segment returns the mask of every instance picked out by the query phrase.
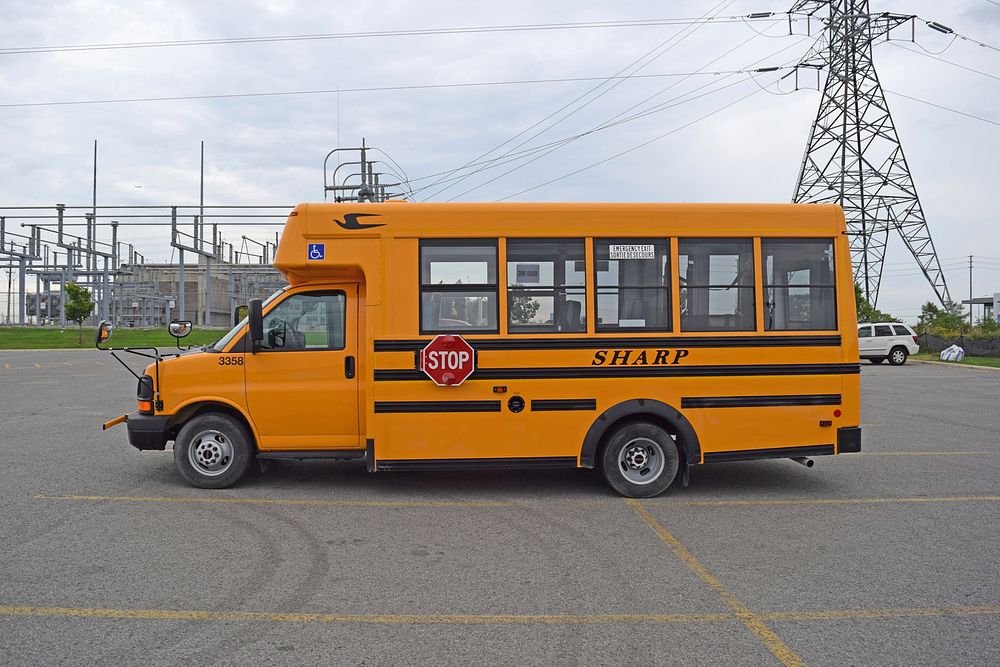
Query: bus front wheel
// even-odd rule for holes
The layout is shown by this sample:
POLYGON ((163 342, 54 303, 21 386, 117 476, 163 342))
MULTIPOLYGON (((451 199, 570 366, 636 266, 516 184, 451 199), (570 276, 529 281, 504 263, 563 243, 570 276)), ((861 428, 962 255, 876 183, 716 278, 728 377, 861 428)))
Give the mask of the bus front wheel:
POLYGON ((667 489, 676 477, 679 465, 679 455, 675 442, 665 430, 655 424, 647 422, 633 422, 620 427, 610 436, 604 449, 602 460, 602 471, 605 479, 611 487, 624 496, 634 498, 646 498, 658 495, 667 489))
POLYGON ((206 413, 189 420, 179 431, 174 447, 174 461, 181 475, 192 485, 200 488, 215 489, 227 488, 238 482, 247 472, 254 456, 250 438, 242 424, 228 415, 217 413, 206 413))

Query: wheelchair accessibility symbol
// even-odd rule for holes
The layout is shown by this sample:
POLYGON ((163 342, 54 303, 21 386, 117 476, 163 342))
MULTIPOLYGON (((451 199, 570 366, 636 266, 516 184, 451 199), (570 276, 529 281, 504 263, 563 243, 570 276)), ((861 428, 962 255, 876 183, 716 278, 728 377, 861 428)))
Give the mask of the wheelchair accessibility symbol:
POLYGON ((325 244, 321 243, 310 243, 308 246, 308 252, 307 257, 309 261, 318 260, 323 260, 325 256, 325 244))

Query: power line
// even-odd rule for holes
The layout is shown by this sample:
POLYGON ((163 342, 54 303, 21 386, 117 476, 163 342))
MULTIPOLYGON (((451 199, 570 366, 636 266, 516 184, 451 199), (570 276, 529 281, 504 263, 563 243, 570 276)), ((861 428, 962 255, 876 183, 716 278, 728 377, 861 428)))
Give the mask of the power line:
POLYGON ((956 39, 968 42, 974 45, 989 49, 1000 53, 1000 47, 982 41, 957 32, 949 27, 938 22, 926 19, 926 18, 914 15, 913 18, 918 18, 926 23, 928 28, 944 34, 953 36, 953 40, 945 49, 949 48, 956 39))
MULTIPOLYGON (((571 142, 588 135, 666 110, 724 90, 749 80, 744 78, 731 83, 688 99, 680 99, 691 93, 683 94, 674 99, 679 101, 673 104, 668 102, 660 104, 657 108, 644 111, 611 123, 605 123, 560 142, 544 153, 505 172, 458 194, 447 201, 452 201, 511 173, 547 156, 556 150, 571 142)), ((473 175, 481 170, 468 175, 473 175)))
POLYGON ((749 93, 715 110, 701 116, 671 130, 618 153, 573 171, 499 199, 495 201, 504 201, 548 185, 583 172, 612 160, 623 156, 682 130, 696 123, 706 119, 731 107, 761 92, 761 88, 756 88, 749 93))
POLYGON ((648 79, 743 73, 743 69, 711 72, 686 72, 616 76, 564 77, 560 78, 466 82, 434 84, 422 84, 291 91, 274 91, 254 93, 244 93, 130 98, 14 103, 0 103, 1 108, 109 104, 143 102, 181 101, 302 95, 379 92, 501 86, 601 81, 612 79, 648 79))
MULTIPOLYGON (((626 109, 595 127, 568 138, 564 141, 558 142, 550 150, 499 175, 461 193, 449 199, 450 201, 491 183, 548 155, 571 142, 590 134, 650 115, 729 87, 735 84, 730 84, 687 100, 682 99, 687 96, 692 95, 710 84, 705 85, 626 117, 618 120, 624 115, 681 83, 683 78, 626 109)), ((798 41, 762 58, 751 64, 751 67, 733 71, 732 73, 744 73, 770 71, 781 68, 752 68, 757 64, 793 47, 808 37, 802 37, 798 41)), ((756 37, 756 34, 703 65, 698 71, 703 72, 709 66, 738 49, 756 37)), ((492 165, 475 170, 471 175, 492 168, 492 165)), ((729 73, 720 80, 720 82, 730 77, 729 73)))
POLYGON ((488 33, 521 32, 585 29, 646 27, 716 23, 732 23, 771 19, 777 14, 768 13, 764 15, 753 14, 746 16, 738 15, 722 17, 636 19, 632 20, 501 25, 359 32, 284 35, 134 42, 16 47, 0 48, 0 55, 10 55, 62 52, 184 47, 197 46, 351 39, 488 33))
MULTIPOLYGON (((685 100, 682 99, 703 89, 708 86, 720 82, 714 82, 699 87, 668 100, 621 119, 622 115, 661 94, 677 84, 673 84, 627 109, 601 124, 575 137, 570 138, 570 141, 606 129, 662 111, 725 89, 746 81, 747 77, 737 81, 685 100)), ((546 156, 569 142, 567 141, 554 148, 546 154, 538 156, 527 162, 462 193, 457 196, 462 196, 478 188, 493 182, 504 176, 546 156)), ((794 47, 809 37, 804 36, 795 42, 755 61, 752 65, 756 65, 775 56, 780 53, 794 47)), ((705 66, 710 65, 752 40, 756 34, 711 61, 705 66)), ((748 73, 754 72, 774 71, 787 68, 787 64, 782 66, 742 70, 748 73)), ((724 79, 729 77, 729 74, 724 79)))
MULTIPOLYGON (((673 45, 667 46, 686 31, 687 27, 672 34, 659 44, 617 71, 613 76, 618 76, 635 67, 627 76, 635 74, 671 48, 673 45), (644 60, 651 57, 649 61, 642 64, 644 60), (659 54, 655 55, 660 49, 664 49, 659 54)), ((517 134, 473 159, 477 161, 498 150, 521 137, 560 113, 599 90, 607 84, 606 80, 587 91, 517 134)), ((515 150, 531 139, 535 138, 585 106, 586 103, 574 111, 544 128, 510 150, 515 150)), ((732 4, 733 0, 723 0, 715 5, 704 14, 701 18, 708 18, 714 11, 717 15, 726 7, 732 4)), ((446 187, 429 196, 437 195, 473 174, 468 174, 446 187)), ((595 96, 586 104, 591 103, 617 86, 619 82, 595 96)), ((456 168, 456 171, 464 170, 469 164, 456 168)), ((427 187, 432 187, 437 184, 433 183, 427 187)), ((500 158, 506 157, 502 154, 500 158)), ((609 77, 608 81, 613 80, 609 77)))
POLYGON ((883 89, 888 93, 933 107, 994 125, 1000 126, 1000 122, 980 116, 941 105, 918 98, 914 97, 888 89, 883 89))
POLYGON ((976 73, 989 78, 1000 81, 1000 77, 950 60, 945 59, 924 50, 916 50, 905 46, 900 42, 896 41, 892 41, 887 42, 903 50, 948 64, 970 72, 976 73))

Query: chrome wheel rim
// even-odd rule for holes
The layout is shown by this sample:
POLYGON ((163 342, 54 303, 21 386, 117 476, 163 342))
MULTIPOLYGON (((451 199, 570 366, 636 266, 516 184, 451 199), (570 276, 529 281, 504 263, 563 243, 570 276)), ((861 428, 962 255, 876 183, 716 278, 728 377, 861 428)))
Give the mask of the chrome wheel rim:
POLYGON ((641 485, 649 484, 660 478, 665 466, 665 458, 662 448, 659 443, 649 438, 641 437, 630 440, 620 451, 618 459, 619 469, 625 479, 634 484, 641 485))
POLYGON ((228 436, 218 430, 207 430, 197 434, 193 439, 188 449, 188 459, 193 469, 200 474, 209 477, 215 477, 223 474, 233 465, 234 451, 231 441, 228 436))
POLYGON ((893 361, 898 364, 904 363, 905 356, 902 351, 897 350, 893 354, 893 361))

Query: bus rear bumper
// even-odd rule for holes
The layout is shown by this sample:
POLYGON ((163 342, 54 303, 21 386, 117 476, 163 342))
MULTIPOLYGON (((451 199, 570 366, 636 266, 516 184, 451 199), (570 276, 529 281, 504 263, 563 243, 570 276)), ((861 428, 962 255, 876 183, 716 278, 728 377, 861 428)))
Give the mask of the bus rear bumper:
POLYGON ((170 415, 146 415, 134 414, 129 416, 126 423, 127 427, 129 442, 135 448, 141 450, 164 450, 167 440, 167 425, 170 415))
POLYGON ((855 427, 840 427, 837 431, 837 454, 848 453, 859 453, 861 450, 861 428, 857 426, 855 427))

